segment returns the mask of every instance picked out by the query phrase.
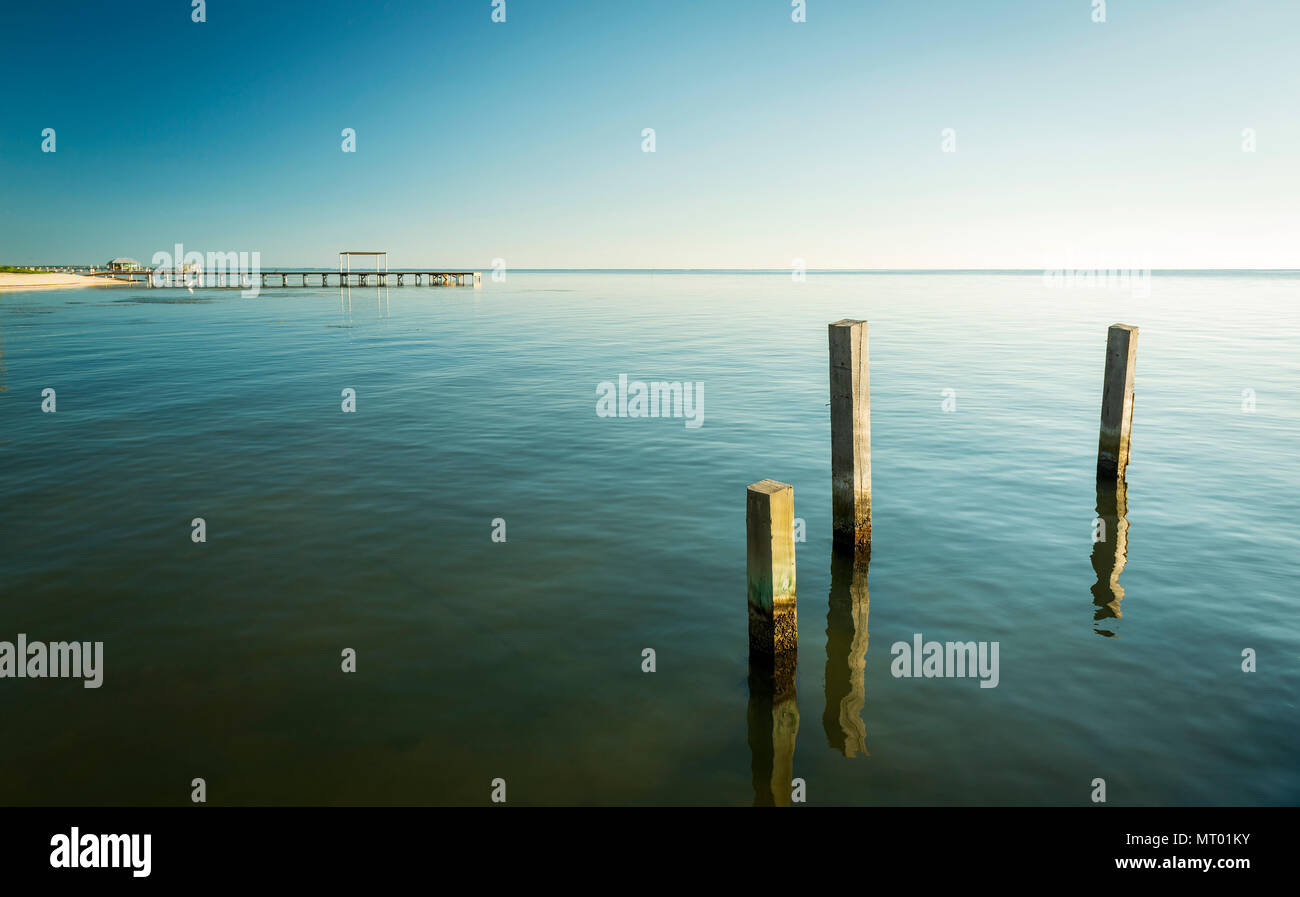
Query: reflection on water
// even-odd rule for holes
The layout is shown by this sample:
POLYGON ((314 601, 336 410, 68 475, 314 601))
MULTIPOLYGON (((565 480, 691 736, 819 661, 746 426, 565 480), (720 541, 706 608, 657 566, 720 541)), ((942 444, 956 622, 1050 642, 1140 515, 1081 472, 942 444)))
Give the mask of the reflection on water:
POLYGON ((774 658, 751 652, 749 666, 748 740, 750 745, 754 806, 789 806, 791 802, 794 751, 799 722, 795 683, 797 651, 789 651, 774 658))
MULTIPOLYGON (((1091 589, 1095 606, 1094 621, 1122 617, 1121 604, 1124 594, 1119 578, 1126 561, 1129 524, 1127 518, 1127 484, 1123 478, 1113 479, 1099 479, 1097 483, 1097 516, 1103 527, 1095 534, 1091 562, 1098 579, 1091 589)), ((1094 630, 1103 636, 1114 637, 1114 632, 1098 627, 1094 630)))
MULTIPOLYGON (((352 329, 341 331, 338 288, 268 288, 253 302, 230 290, 150 290, 182 304, 119 304, 120 288, 0 293, 5 369, 0 409, 0 638, 95 639, 117 648, 102 689, 26 679, 0 683, 0 718, 26 737, 0 739, 1 806, 168 805, 196 774, 226 783, 208 802, 245 805, 483 805, 494 776, 509 779, 511 804, 681 805, 754 803, 745 771, 754 762, 762 799, 786 802, 791 774, 809 782, 809 804, 1078 804, 1101 756, 1133 805, 1256 805, 1300 802, 1300 663, 1273 663, 1266 674, 1211 675, 1206 662, 1238 670, 1241 647, 1289 659, 1300 639, 1295 513, 1300 412, 1293 347, 1300 344, 1300 277, 1168 277, 1141 310, 1115 291, 1045 292, 1041 276, 855 275, 809 277, 793 303, 782 275, 513 274, 478 291, 393 286, 393 317, 377 320, 373 281, 353 289, 352 329), (865 706, 868 759, 827 747, 821 689, 831 576, 832 529, 810 520, 804 560, 803 743, 794 747, 794 704, 757 687, 748 731, 737 485, 776 471, 802 491, 801 510, 830 523, 825 327, 851 308, 880 323, 873 414, 879 433, 870 623, 880 643, 865 706), (1095 339, 1108 322, 1133 316, 1166 337, 1147 346, 1138 539, 1121 575, 1127 619, 1092 622, 1091 585, 1101 579, 1109 606, 1120 512, 1112 511, 1101 576, 1084 568, 1098 424, 1095 339), (888 674, 894 637, 979 638, 984 625, 1018 667, 990 691, 970 681, 895 680, 888 674), (711 381, 704 427, 597 417, 594 385, 629 368, 638 376, 711 381), (939 369, 950 382, 979 383, 979 401, 954 418, 912 400, 939 369), (673 675, 638 673, 636 650, 670 644, 678 658, 673 675), (1076 639, 1043 597, 1074 594, 1076 639), (1271 400, 1245 415, 1227 384, 1249 385, 1271 400), (343 386, 375 399, 356 416, 338 411, 343 386), (186 524, 199 514, 224 537, 196 546, 186 524), (59 415, 40 414, 40 391, 58 388, 59 415), (337 673, 343 647, 358 650, 358 674, 337 673), (1115 639, 1087 638, 1088 623, 1123 635, 1124 658, 1115 639), (492 543, 489 521, 508 519, 510 541, 492 543)), ((833 648, 832 721, 838 731, 850 655, 833 648)))
POLYGON ((860 753, 866 755, 866 728, 862 716, 865 699, 865 658, 868 647, 868 621, 869 605, 868 582, 869 551, 856 555, 836 551, 832 554, 831 581, 827 619, 824 728, 830 747, 851 758, 860 753))
MULTIPOLYGON (((341 319, 343 328, 352 328, 352 283, 338 286, 338 312, 341 319)), ((380 286, 377 282, 374 286, 374 300, 380 317, 391 317, 393 310, 389 298, 389 285, 380 286)), ((356 294, 361 294, 359 289, 356 294)))
MULTIPOLYGON (((827 619, 824 727, 831 748, 849 758, 867 754, 866 729, 862 714, 865 703, 865 659, 868 647, 868 585, 869 551, 856 553, 832 552, 831 579, 827 619)), ((749 665, 748 741, 750 746, 754 806, 789 806, 792 798, 793 761, 799 722, 796 691, 797 651, 789 651, 773 657, 751 651, 749 665)))
MULTIPOLYGON (((352 284, 341 284, 339 288, 341 327, 348 328, 353 328, 352 307, 352 284)), ((375 293, 379 318, 386 318, 391 316, 389 286, 376 284, 375 293)))

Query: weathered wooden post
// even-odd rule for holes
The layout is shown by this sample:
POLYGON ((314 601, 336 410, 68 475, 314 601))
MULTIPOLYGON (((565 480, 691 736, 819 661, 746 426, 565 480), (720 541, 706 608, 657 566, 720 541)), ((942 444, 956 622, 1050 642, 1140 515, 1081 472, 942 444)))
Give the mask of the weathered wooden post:
POLYGON ((748 486, 746 508, 747 546, 747 598, 751 655, 774 657, 794 654, 797 650, 796 573, 793 520, 793 487, 769 478, 748 486))
POLYGON ((797 656, 796 572, 794 534, 793 487, 769 478, 748 486, 746 505, 747 549, 747 589, 750 699, 747 713, 755 802, 759 806, 787 806, 791 800, 793 757, 799 719, 795 691, 797 656))
POLYGON ((833 542, 837 548, 850 548, 856 552, 869 550, 871 539, 871 492, 868 321, 845 319, 829 325, 831 439, 832 465, 833 542))
POLYGON ((1139 327, 1115 323, 1109 329, 1108 333, 1101 414, 1097 474, 1098 479, 1122 479, 1129 459, 1134 395, 1134 378, 1139 327))

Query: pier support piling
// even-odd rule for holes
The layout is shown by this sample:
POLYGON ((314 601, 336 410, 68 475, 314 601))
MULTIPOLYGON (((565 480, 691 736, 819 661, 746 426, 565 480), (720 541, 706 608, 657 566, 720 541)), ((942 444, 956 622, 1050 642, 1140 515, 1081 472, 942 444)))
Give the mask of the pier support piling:
POLYGON ((871 539, 871 489, 868 321, 845 319, 828 325, 830 365, 830 391, 832 470, 833 539, 835 547, 860 552, 869 551, 871 539))
POLYGON ((795 693, 797 646, 796 584, 793 503, 793 487, 767 478, 748 487, 746 505, 747 549, 747 588, 750 698, 747 715, 756 806, 787 806, 791 801, 794 750, 799 722, 795 693))
POLYGON ((1123 479, 1129 458, 1134 397, 1134 378, 1139 327, 1114 323, 1108 332, 1101 413, 1097 473, 1098 480, 1123 479))
POLYGON ((746 506, 747 548, 747 595, 750 654, 776 658, 780 667, 782 658, 793 658, 797 651, 796 581, 793 502, 793 486, 769 479, 748 486, 746 506))

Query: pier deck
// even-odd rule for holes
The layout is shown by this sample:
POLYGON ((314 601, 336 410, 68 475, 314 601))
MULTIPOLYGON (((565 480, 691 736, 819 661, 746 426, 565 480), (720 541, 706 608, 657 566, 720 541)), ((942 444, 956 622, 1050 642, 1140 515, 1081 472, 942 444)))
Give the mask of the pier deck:
POLYGON ((101 276, 119 280, 138 281, 149 287, 179 287, 248 289, 256 284, 262 288, 285 287, 330 286, 331 278, 337 286, 402 286, 406 285, 481 286, 481 271, 412 271, 348 272, 289 270, 276 270, 252 272, 213 272, 147 271, 89 271, 90 276, 101 276))

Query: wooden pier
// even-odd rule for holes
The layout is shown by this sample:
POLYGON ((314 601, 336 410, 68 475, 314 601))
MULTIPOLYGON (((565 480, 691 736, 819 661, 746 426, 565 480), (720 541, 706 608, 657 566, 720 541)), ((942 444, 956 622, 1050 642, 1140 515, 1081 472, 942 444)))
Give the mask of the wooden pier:
POLYGON ((386 251, 366 251, 347 250, 339 252, 339 270, 273 269, 264 271, 257 267, 260 255, 256 252, 250 270, 237 270, 249 264, 245 253, 236 261, 232 253, 224 254, 228 261, 213 261, 214 257, 221 259, 221 254, 207 253, 208 264, 213 270, 205 270, 198 265, 160 266, 155 268, 66 265, 29 267, 48 272, 72 273, 163 288, 222 288, 248 290, 252 288, 330 286, 331 277, 339 287, 426 285, 431 286, 481 286, 481 272, 460 270, 414 270, 388 271, 386 251), (376 258, 375 271, 351 271, 351 262, 354 257, 376 258))
POLYGON ((197 272, 148 270, 94 271, 89 275, 142 283, 148 287, 173 288, 216 288, 249 289, 256 285, 262 288, 329 286, 393 286, 416 285, 439 286, 481 286, 481 271, 388 271, 350 272, 291 270, 276 270, 252 272, 197 272))

